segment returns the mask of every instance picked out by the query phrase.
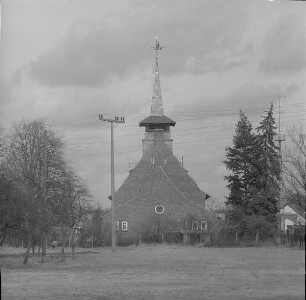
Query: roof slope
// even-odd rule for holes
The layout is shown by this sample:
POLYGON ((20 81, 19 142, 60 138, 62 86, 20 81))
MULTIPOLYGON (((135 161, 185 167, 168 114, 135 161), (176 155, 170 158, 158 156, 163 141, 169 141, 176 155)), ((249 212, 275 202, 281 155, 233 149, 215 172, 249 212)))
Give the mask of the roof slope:
POLYGON ((175 214, 171 214, 173 219, 180 220, 189 212, 190 214, 195 212, 205 216, 212 221, 216 221, 215 216, 201 205, 196 203, 190 198, 186 198, 167 175, 161 166, 159 166, 137 194, 119 205, 116 206, 116 211, 120 212, 123 209, 127 213, 129 217, 135 218, 135 216, 147 216, 143 211, 141 213, 137 210, 148 209, 149 207, 151 211, 157 203, 158 204, 162 201, 166 211, 175 211, 175 214), (197 206, 196 210, 191 206, 197 206), (126 204, 131 204, 127 206, 126 204), (127 207, 127 212, 125 209, 127 207))
POLYGON ((303 217, 305 217, 305 209, 304 207, 294 203, 288 203, 287 205, 293 209, 296 213, 303 217))
POLYGON ((167 176, 173 183, 181 194, 188 199, 190 199, 190 202, 198 204, 204 207, 205 205, 206 194, 202 191, 199 188, 195 181, 189 176, 187 171, 183 168, 178 160, 164 142, 161 138, 162 134, 157 134, 157 137, 148 152, 146 152, 135 168, 131 171, 128 177, 116 192, 115 195, 116 206, 121 204, 130 198, 135 196, 140 192, 142 188, 154 173, 156 169, 160 167, 164 171, 167 176), (154 165, 151 161, 151 158, 154 158, 154 165))

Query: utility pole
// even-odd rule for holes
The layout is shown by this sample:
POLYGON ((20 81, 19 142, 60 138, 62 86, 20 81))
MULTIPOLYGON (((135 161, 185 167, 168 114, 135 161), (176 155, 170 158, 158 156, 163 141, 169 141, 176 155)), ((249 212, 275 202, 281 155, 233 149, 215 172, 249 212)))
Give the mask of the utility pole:
MULTIPOLYGON (((44 134, 43 138, 44 138, 43 142, 44 144, 43 163, 44 169, 43 167, 44 172, 43 175, 44 180, 43 183, 43 197, 42 210, 43 214, 44 222, 47 222, 46 218, 47 218, 46 214, 45 213, 47 198, 47 190, 48 170, 48 157, 47 138, 47 130, 44 130, 44 134)), ((47 231, 46 229, 45 241, 41 241, 43 242, 42 249, 42 262, 44 262, 44 258, 46 254, 47 242, 47 231)))
POLYGON ((113 253, 116 252, 116 240, 115 221, 115 186, 114 165, 114 150, 113 123, 125 123, 125 119, 126 118, 122 117, 104 118, 103 114, 99 114, 99 120, 102 121, 110 122, 111 124, 111 221, 112 251, 113 253))
POLYGON ((282 186, 283 182, 282 177, 282 158, 281 143, 285 141, 286 140, 285 135, 281 134, 281 100, 282 96, 279 95, 278 98, 278 106, 279 110, 278 115, 278 135, 275 136, 274 140, 278 142, 279 146, 279 159, 280 177, 280 182, 279 201, 279 210, 281 209, 282 191, 282 186))
POLYGON ((91 223, 92 227, 92 242, 91 240, 92 244, 93 245, 91 245, 93 249, 94 247, 94 232, 93 221, 93 217, 92 215, 91 221, 92 225, 91 223))

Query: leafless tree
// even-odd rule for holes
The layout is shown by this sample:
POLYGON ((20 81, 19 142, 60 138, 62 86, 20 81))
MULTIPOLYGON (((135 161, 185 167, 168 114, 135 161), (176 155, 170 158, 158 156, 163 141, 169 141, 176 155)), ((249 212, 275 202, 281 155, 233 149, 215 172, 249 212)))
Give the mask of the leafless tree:
POLYGON ((22 217, 20 209, 20 194, 16 186, 13 181, 9 178, 7 168, 7 160, 9 145, 7 136, 4 130, 1 126, 0 129, 0 246, 3 244, 8 235, 18 232, 17 231, 20 227, 20 221, 22 221, 22 217))
MULTIPOLYGON (((39 236, 44 242, 51 226, 50 219, 45 192, 47 183, 44 177, 44 150, 46 146, 44 139, 44 133, 46 130, 46 126, 43 121, 35 121, 30 122, 24 121, 14 125, 14 131, 11 138, 11 142, 8 157, 9 175, 11 179, 18 187, 19 192, 22 194, 22 199, 19 203, 23 216, 24 222, 23 227, 26 231, 28 241, 23 264, 27 264, 30 249, 33 242, 33 236, 39 236)), ((56 138, 51 130, 47 130, 47 145, 53 145, 54 151, 60 155, 60 150, 63 144, 56 138)), ((42 244, 42 261, 44 261, 45 251, 45 243, 42 244)), ((52 160, 51 155, 48 160, 52 160)))
POLYGON ((302 127, 297 131, 296 128, 292 128, 288 133, 289 140, 290 144, 286 149, 284 154, 283 165, 283 174, 284 188, 287 202, 292 202, 305 208, 306 196, 306 137, 305 133, 302 127))
MULTIPOLYGON (((11 207, 10 205, 0 206, 0 214, 6 217, 3 220, 16 223, 15 219, 9 219, 16 216, 11 213, 11 211, 17 211, 22 214, 17 216, 21 223, 22 230, 26 233, 27 239, 27 249, 25 254, 23 263, 27 264, 29 256, 29 252, 34 242, 39 242, 42 249, 42 263, 46 253, 46 241, 49 233, 60 228, 64 238, 67 233, 71 235, 71 244, 74 257, 74 229, 91 211, 90 201, 91 197, 86 186, 65 161, 62 151, 63 145, 60 139, 47 127, 43 121, 36 120, 31 122, 23 121, 18 124, 14 125, 13 132, 10 138, 10 143, 5 161, 6 171, 6 187, 10 186, 14 187, 15 194, 6 194, 11 197, 14 196, 16 201, 7 202, 7 204, 15 203, 18 207, 11 207)), ((7 222, 0 222, 0 234, 5 233, 2 229, 3 225, 7 226, 7 222)), ((0 189, 4 186, 0 184, 0 189)))
POLYGON ((76 229, 79 224, 85 220, 88 215, 92 212, 91 200, 91 196, 86 186, 82 181, 80 177, 77 176, 71 168, 64 167, 61 171, 61 175, 55 180, 49 190, 50 205, 54 218, 54 222, 60 230, 61 236, 62 252, 62 260, 64 260, 64 247, 67 236, 70 236, 70 243, 72 250, 72 257, 75 258, 75 239, 76 229))

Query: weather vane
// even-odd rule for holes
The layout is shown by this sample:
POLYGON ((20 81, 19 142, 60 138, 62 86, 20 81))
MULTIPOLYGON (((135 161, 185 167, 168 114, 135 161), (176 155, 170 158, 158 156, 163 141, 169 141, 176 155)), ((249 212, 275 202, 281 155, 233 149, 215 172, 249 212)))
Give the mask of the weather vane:
POLYGON ((160 44, 158 40, 158 36, 156 34, 155 38, 156 40, 155 45, 154 47, 150 47, 155 50, 156 54, 156 57, 154 58, 158 59, 158 51, 164 49, 165 47, 160 46, 160 44))

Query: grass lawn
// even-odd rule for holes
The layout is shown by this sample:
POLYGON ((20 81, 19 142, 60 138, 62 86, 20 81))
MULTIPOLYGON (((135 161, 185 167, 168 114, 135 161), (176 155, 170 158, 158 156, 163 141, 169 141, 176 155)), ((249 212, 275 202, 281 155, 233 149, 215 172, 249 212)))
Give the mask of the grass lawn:
POLYGON ((144 246, 132 248, 118 248, 116 253, 111 253, 111 249, 81 249, 88 251, 77 253, 75 261, 68 257, 63 264, 55 253, 48 253, 47 262, 43 264, 39 262, 39 257, 30 257, 28 266, 22 266, 22 256, 1 256, 2 289, 2 299, 136 299, 196 299, 244 299, 305 299, 304 285, 305 263, 304 256, 305 252, 297 248, 270 247, 254 248, 202 248, 160 245, 162 246, 144 246))

